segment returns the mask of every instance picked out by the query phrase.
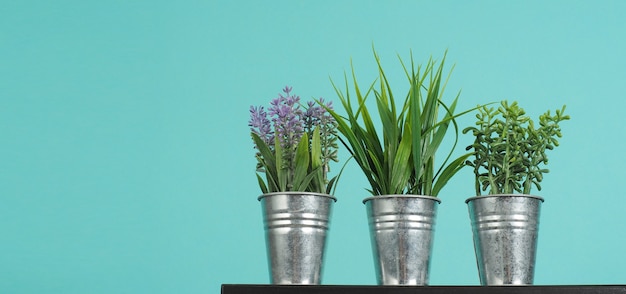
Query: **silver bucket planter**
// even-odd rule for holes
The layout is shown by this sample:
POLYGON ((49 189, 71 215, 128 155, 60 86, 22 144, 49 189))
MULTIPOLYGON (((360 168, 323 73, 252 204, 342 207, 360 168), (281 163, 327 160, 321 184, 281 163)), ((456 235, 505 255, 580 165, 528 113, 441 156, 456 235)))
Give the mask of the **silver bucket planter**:
POLYGON ((362 201, 366 206, 378 285, 428 285, 429 271, 437 206, 441 202, 437 198, 428 196, 406 195, 386 195, 366 198, 362 201))
POLYGON ((494 195, 473 197, 466 200, 468 207, 472 228, 476 258, 481 285, 533 285, 540 212, 541 205, 543 198, 537 196, 512 194, 514 195, 494 195))
POLYGON ((270 279, 272 284, 307 284, 316 285, 320 284, 326 239, 332 203, 336 202, 336 197, 324 194, 304 192, 279 192, 260 195, 258 199, 261 203, 263 214, 270 279))

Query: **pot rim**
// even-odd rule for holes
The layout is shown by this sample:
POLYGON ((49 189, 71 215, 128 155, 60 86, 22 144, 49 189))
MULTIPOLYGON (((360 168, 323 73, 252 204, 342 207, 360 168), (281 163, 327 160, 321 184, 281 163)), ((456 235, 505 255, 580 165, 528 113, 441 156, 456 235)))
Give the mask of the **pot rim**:
POLYGON ((387 195, 381 195, 371 196, 364 199, 363 199, 362 203, 364 204, 367 202, 371 200, 381 199, 396 198, 419 198, 428 200, 432 200, 438 202, 440 205, 441 201, 438 197, 422 195, 406 194, 389 194, 387 195))
POLYGON ((258 196, 257 200, 260 201, 264 198, 274 196, 284 195, 289 196, 313 196, 326 197, 331 199, 335 202, 338 200, 335 196, 323 193, 311 192, 289 191, 285 191, 287 192, 276 192, 266 193, 259 196, 258 196))
POLYGON ((542 202, 544 202, 544 198, 539 196, 527 194, 492 194, 488 195, 474 196, 467 199, 466 199, 465 203, 467 204, 471 201, 484 198, 503 197, 515 197, 528 198, 532 198, 540 200, 542 202))

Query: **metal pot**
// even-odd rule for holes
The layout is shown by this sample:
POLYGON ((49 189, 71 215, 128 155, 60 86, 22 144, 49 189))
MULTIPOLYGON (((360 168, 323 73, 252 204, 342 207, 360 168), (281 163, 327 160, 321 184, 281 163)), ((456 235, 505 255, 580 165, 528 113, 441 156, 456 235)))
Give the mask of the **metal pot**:
POLYGON ((412 195, 384 195, 366 198, 362 201, 366 206, 368 218, 377 279, 378 285, 428 285, 430 261, 433 243, 433 237, 437 205, 441 202, 436 197, 412 195))
POLYGON ((530 195, 504 194, 502 195, 495 195, 472 197, 466 200, 468 206, 472 229, 476 258, 481 285, 533 285, 540 211, 543 198, 530 195))
POLYGON ((321 283, 322 268, 332 203, 336 202, 336 198, 330 195, 317 193, 303 192, 279 192, 264 194, 258 197, 262 207, 263 214, 270 279, 272 284, 306 284, 317 285, 321 283))

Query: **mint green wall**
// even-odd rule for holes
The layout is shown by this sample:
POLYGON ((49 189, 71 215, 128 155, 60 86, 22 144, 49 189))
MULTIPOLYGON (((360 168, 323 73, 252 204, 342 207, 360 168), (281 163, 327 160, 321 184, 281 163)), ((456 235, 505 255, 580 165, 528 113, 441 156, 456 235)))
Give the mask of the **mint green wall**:
MULTIPOLYGON (((410 48, 421 63, 431 55, 439 57, 448 49, 448 64, 457 64, 448 87, 449 95, 461 89, 461 108, 502 99, 518 100, 533 116, 566 103, 572 120, 563 124, 563 145, 553 152, 543 191, 536 193, 545 197, 536 274, 536 284, 625 284, 626 244, 623 180, 626 157, 623 153, 626 63, 626 1, 323 1, 4 1, 0 19, 0 293, 217 293, 221 283, 268 283, 268 278, 252 146, 247 125, 249 105, 267 104, 287 84, 302 98, 323 97, 338 102, 327 78, 341 80, 352 59, 362 80, 374 78, 373 43, 401 94, 406 88, 395 54, 408 58, 410 48)), ((327 284, 375 284, 374 271, 362 198, 366 197, 364 176, 351 164, 340 183, 331 229, 323 282, 327 284)), ((472 172, 466 169, 442 193, 432 263, 431 284, 478 284, 465 199, 473 194, 472 172)), ((472 140, 464 136, 462 146, 472 140)), ((471 124, 471 116, 461 122, 471 124)))

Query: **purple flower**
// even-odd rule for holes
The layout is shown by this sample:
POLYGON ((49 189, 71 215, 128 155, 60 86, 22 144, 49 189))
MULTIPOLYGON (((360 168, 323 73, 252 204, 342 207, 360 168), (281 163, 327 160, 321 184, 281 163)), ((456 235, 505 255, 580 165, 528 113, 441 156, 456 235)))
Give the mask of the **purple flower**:
MULTIPOLYGON (((262 191, 290 191, 294 189, 302 189, 319 192, 325 191, 328 183, 327 174, 329 170, 328 161, 337 161, 337 123, 327 109, 332 109, 332 103, 326 102, 320 97, 319 104, 313 101, 301 104, 299 96, 292 94, 292 88, 287 85, 277 97, 271 100, 266 112, 262 106, 250 106, 250 112, 251 116, 249 122, 252 132, 262 138, 272 154, 276 156, 276 149, 279 145, 282 150, 281 165, 277 167, 278 159, 274 158, 274 164, 269 164, 263 156, 269 156, 266 150, 257 152, 257 172, 267 173, 267 188, 262 184, 262 191), (304 168, 309 171, 319 173, 318 169, 311 170, 311 166, 301 166, 302 158, 310 158, 315 154, 321 160, 323 168, 319 177, 307 184, 302 178, 296 177, 296 171, 304 168), (306 132, 308 136, 308 144, 307 156, 296 154, 296 150, 306 132), (319 128, 319 142, 321 150, 317 150, 314 154, 311 148, 314 131, 319 128), (285 172, 286 177, 278 176, 278 171, 285 172)), ((306 160, 310 164, 314 160, 306 160)))
POLYGON ((271 128, 271 124, 268 118, 267 119, 267 114, 262 106, 257 107, 251 106, 250 111, 251 117, 247 126, 251 127, 251 131, 259 136, 263 141, 269 145, 273 145, 270 143, 274 140, 273 135, 271 128))
MULTIPOLYGON (((313 101, 309 101, 307 104, 307 110, 304 115, 305 120, 305 124, 308 130, 312 131, 317 126, 321 126, 329 124, 334 124, 335 120, 325 108, 317 104, 313 101)), ((332 102, 324 103, 324 99, 320 97, 319 102, 328 108, 332 110, 332 102)))
POLYGON ((275 135, 278 136, 280 144, 288 153, 294 150, 304 131, 304 123, 302 119, 303 112, 300 108, 298 103, 300 99, 299 96, 290 95, 292 88, 287 86, 283 90, 286 96, 279 94, 279 97, 272 100, 268 109, 275 131, 275 135))

